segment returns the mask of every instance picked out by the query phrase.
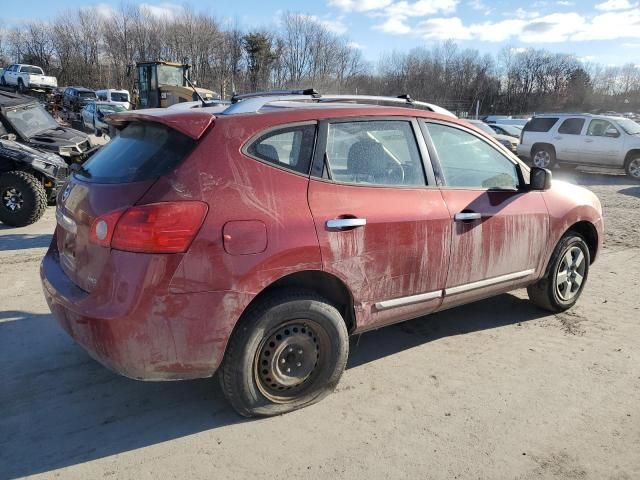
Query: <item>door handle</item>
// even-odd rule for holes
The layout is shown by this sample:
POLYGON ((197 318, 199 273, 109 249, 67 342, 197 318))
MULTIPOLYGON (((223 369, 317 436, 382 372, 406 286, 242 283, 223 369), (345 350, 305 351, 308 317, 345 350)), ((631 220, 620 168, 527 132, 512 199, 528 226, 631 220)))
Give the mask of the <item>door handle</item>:
POLYGON ((554 139, 556 140, 560 140, 564 137, 559 136, 555 136, 554 139))
POLYGON ((593 139, 585 139, 585 142, 588 143, 592 143, 593 141, 593 139))
POLYGON ((457 221, 467 221, 478 220, 482 218, 482 216, 480 213, 472 212, 459 212, 461 213, 456 213, 454 216, 454 220, 457 221))
POLYGON ((366 218, 339 218, 326 221, 326 227, 332 229, 339 229, 360 227, 366 225, 366 218))

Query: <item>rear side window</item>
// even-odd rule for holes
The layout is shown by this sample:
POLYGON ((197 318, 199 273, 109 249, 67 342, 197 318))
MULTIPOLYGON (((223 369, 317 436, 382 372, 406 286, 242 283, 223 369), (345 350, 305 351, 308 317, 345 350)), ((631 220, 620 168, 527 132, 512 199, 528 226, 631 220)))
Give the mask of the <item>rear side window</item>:
POLYGON ((273 130, 261 136, 255 140, 247 147, 246 152, 250 155, 266 162, 304 174, 309 174, 310 165, 313 152, 316 128, 316 124, 285 127, 281 129, 273 130))
POLYGON ((117 136, 87 161, 76 175, 97 183, 124 183, 141 181, 157 178, 173 170, 189 153, 197 143, 192 139, 161 124, 135 122, 130 124, 117 136))
POLYGON ((421 159, 412 126, 409 121, 394 121, 382 120, 378 121, 363 121, 334 123, 329 125, 326 156, 333 179, 339 182, 388 186, 424 186, 426 182, 421 159))
POLYGON ((117 102, 126 102, 128 101, 128 97, 127 93, 119 92, 112 92, 111 95, 111 100, 117 102))
POLYGON ((527 123, 524 128, 524 131, 533 132, 548 132, 557 122, 560 119, 556 117, 541 117, 537 118, 534 118, 527 123))
POLYGON ((585 122, 585 119, 581 118, 569 118, 564 121, 558 129, 558 133, 564 134, 575 135, 579 135, 581 132, 585 122))

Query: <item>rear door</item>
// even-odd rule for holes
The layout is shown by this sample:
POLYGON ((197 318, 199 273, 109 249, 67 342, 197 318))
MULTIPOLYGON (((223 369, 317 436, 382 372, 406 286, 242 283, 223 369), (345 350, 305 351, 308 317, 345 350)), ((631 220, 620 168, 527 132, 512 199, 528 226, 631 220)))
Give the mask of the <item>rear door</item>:
POLYGON ((575 117, 570 117, 563 120, 560 124, 554 137, 554 146, 556 150, 557 159, 572 162, 578 162, 582 160, 582 152, 584 148, 584 135, 582 134, 585 129, 585 118, 575 117))
POLYGON ((70 279, 83 290, 90 292, 94 289, 109 259, 110 249, 98 245, 90 240, 90 230, 95 219, 110 212, 134 205, 154 183, 156 179, 172 170, 185 158, 194 146, 193 140, 161 124, 133 122, 115 138, 94 155, 72 177, 58 197, 56 216, 57 220, 56 237, 61 267, 70 279))
POLYGON ((466 128, 438 122, 424 122, 423 125, 432 156, 442 181, 442 194, 449 211, 452 235, 451 240, 451 255, 443 305, 450 306, 466 302, 512 288, 516 285, 534 278, 541 266, 543 248, 548 238, 548 214, 541 192, 534 192, 521 189, 522 179, 517 162, 488 140, 466 128))
POLYGON ((448 264, 450 233, 449 215, 430 168, 426 172, 422 160, 426 150, 416 119, 396 118, 385 119, 339 120, 321 123, 319 139, 308 197, 319 240, 324 270, 342 279, 352 292, 358 319, 358 329, 362 330, 418 316, 434 310, 440 305, 448 264))

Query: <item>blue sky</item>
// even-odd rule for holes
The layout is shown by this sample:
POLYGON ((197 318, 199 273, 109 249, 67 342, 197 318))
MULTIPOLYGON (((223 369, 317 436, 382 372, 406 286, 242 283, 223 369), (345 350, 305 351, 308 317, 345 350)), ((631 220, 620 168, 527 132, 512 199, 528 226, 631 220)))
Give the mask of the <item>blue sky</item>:
MULTIPOLYGON (((312 16, 336 33, 347 36, 354 46, 361 48, 366 59, 376 62, 383 51, 406 50, 416 46, 426 46, 442 40, 453 39, 463 47, 475 48, 482 52, 495 53, 505 46, 516 48, 544 48, 558 52, 572 53, 585 60, 611 65, 617 65, 629 62, 640 64, 640 0, 352 0, 280 1, 248 0, 223 1, 191 0, 184 2, 146 0, 137 2, 158 15, 171 15, 185 6, 211 14, 223 21, 235 21, 243 28, 277 27, 278 13, 284 11, 298 12, 312 16)), ((13 1, 6 0, 0 11, 0 26, 6 27, 32 19, 49 19, 62 14, 69 8, 95 6, 104 13, 120 3, 88 0, 38 1, 29 0, 13 1)))

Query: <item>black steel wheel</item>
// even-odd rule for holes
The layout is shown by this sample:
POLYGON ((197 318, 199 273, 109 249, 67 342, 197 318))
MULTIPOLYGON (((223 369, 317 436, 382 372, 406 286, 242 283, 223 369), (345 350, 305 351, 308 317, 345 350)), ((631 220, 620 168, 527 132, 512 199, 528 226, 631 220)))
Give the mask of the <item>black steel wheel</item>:
POLYGON ((239 414, 246 416, 268 416, 281 414, 316 403, 335 388, 345 367, 348 355, 348 334, 344 320, 336 308, 323 298, 307 291, 277 293, 254 305, 240 321, 230 340, 219 374, 222 388, 227 398, 239 414))

